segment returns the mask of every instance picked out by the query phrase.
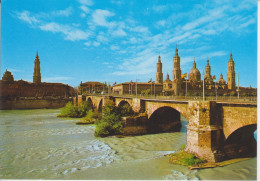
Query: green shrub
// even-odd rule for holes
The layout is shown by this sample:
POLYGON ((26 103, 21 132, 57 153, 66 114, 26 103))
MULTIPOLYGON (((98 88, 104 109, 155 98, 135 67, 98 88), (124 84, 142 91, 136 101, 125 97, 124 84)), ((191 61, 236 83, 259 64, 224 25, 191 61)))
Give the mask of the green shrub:
POLYGON ((103 115, 102 119, 95 122, 96 127, 95 132, 95 136, 101 137, 105 137, 105 136, 121 134, 123 129, 123 124, 121 120, 121 115, 120 111, 115 105, 112 101, 108 101, 105 106, 103 111, 103 115))
POLYGON ((181 145, 181 150, 184 150, 186 146, 184 143, 181 145))
POLYGON ((188 153, 183 150, 177 153, 174 153, 170 155, 170 162, 173 163, 182 165, 187 166, 198 166, 203 163, 205 163, 205 160, 198 158, 192 154, 190 153, 188 153))
POLYGON ((91 104, 87 102, 83 102, 82 105, 74 107, 75 106, 71 103, 73 102, 68 102, 65 106, 65 107, 61 109, 61 113, 57 115, 59 116, 57 117, 65 117, 78 118, 85 117, 88 110, 92 110, 92 108, 91 104))
POLYGON ((128 116, 132 116, 134 113, 131 106, 128 104, 124 104, 123 106, 119 108, 120 114, 122 117, 128 116))
POLYGON ((77 116, 77 111, 73 104, 71 103, 73 102, 68 102, 65 106, 65 107, 61 109, 61 113, 57 115, 59 116, 57 117, 69 117, 76 118, 77 116))

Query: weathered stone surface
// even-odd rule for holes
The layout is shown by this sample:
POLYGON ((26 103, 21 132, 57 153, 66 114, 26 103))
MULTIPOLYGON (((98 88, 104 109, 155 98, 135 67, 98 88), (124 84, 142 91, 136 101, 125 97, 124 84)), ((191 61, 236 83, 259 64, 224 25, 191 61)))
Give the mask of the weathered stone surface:
POLYGON ((13 109, 41 109, 46 108, 51 109, 64 107, 65 106, 67 102, 72 101, 72 99, 25 99, 23 100, 1 100, 0 103, 0 109, 8 109, 6 110, 13 109))

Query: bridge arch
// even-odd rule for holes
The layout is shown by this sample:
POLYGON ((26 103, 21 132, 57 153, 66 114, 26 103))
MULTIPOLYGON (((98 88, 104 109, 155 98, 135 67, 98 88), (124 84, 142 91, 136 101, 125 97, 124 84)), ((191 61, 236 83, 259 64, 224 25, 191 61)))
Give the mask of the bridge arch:
POLYGON ((162 106, 155 110, 151 115, 148 120, 148 126, 147 131, 150 133, 171 132, 176 131, 180 131, 182 125, 181 122, 181 115, 179 111, 169 106, 162 106))
POLYGON ((131 101, 128 99, 116 99, 115 102, 116 106, 119 106, 117 107, 122 106, 127 103, 132 107, 133 105, 132 106, 132 101, 131 101))
POLYGON ((91 107, 93 111, 94 109, 94 105, 92 100, 91 97, 88 97, 86 100, 87 104, 89 104, 91 107))
POLYGON ((121 100, 117 106, 120 107, 122 107, 127 104, 130 106, 131 106, 129 102, 125 100, 122 100, 122 102, 121 100))
POLYGON ((257 146, 257 145, 256 141, 254 137, 254 133, 257 128, 257 124, 250 124, 245 126, 244 126, 237 129, 228 136, 224 143, 224 150, 226 155, 229 159, 233 158, 244 157, 252 156, 256 156, 257 146))
POLYGON ((98 105, 98 112, 102 112, 103 108, 103 99, 101 99, 98 105))
POLYGON ((146 106, 145 104, 147 114, 148 116, 148 120, 154 112, 159 109, 163 107, 169 107, 177 111, 184 117, 185 117, 185 119, 189 120, 188 104, 182 103, 176 104, 168 103, 164 103, 146 102, 146 106))

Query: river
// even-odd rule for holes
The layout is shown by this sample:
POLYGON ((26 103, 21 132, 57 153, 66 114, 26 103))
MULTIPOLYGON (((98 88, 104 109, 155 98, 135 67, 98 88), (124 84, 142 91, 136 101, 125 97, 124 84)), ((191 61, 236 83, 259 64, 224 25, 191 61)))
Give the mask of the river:
POLYGON ((0 179, 96 179, 145 179, 162 180, 166 179, 177 180, 204 180, 215 179, 228 180, 232 179, 239 180, 255 180, 257 171, 256 166, 257 159, 255 158, 223 167, 198 170, 189 170, 183 166, 170 164, 164 155, 171 153, 179 149, 182 143, 186 143, 186 129, 187 121, 182 117, 182 128, 181 132, 148 135, 120 138, 115 137, 103 138, 98 138, 94 137, 94 125, 77 125, 74 123, 80 119, 62 118, 56 117, 60 110, 58 109, 40 109, 38 110, 10 110, 0 111, 0 179))

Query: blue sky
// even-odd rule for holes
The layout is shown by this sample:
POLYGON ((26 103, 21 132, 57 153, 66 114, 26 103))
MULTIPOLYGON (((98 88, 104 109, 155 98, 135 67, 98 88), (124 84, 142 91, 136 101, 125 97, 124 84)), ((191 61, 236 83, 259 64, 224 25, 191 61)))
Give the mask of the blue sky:
POLYGON ((227 73, 227 65, 231 50, 235 63, 235 71, 239 73, 240 85, 257 87, 257 0, 251 0, 236 1, 232 0, 191 0, 187 1, 179 0, 131 0, 127 1, 117 0, 2 0, 1 6, 1 77, 6 68, 13 73, 15 80, 23 79, 32 82, 35 55, 38 49, 41 65, 42 81, 51 82, 60 82, 75 86, 79 85, 80 81, 96 81, 112 83, 116 81, 118 83, 137 79, 142 82, 146 82, 151 78, 155 81, 156 73, 156 64, 160 53, 163 65, 164 80, 168 72, 172 80, 173 58, 176 45, 178 44, 182 73, 188 73, 192 67, 194 56, 201 73, 206 64, 207 57, 209 57, 212 75, 216 75, 218 80, 222 71, 225 80, 227 73))

